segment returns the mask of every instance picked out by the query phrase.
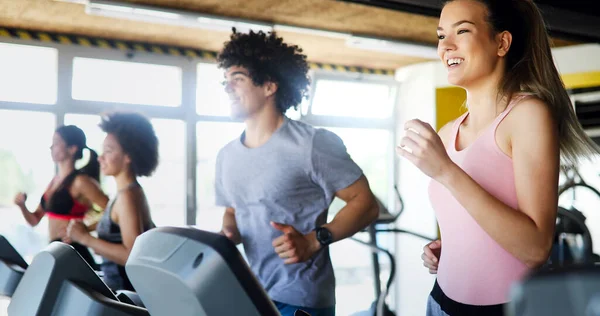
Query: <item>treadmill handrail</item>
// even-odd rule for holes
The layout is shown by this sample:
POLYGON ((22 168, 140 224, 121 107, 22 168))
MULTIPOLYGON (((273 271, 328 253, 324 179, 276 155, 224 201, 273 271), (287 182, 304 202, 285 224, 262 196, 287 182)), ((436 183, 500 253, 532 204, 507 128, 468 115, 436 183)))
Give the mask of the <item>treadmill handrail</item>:
POLYGON ((20 267, 25 270, 27 269, 28 265, 23 258, 3 235, 0 235, 0 259, 8 263, 14 264, 20 267))
POLYGON ((382 316, 383 312, 382 311, 385 299, 390 289, 394 279, 396 270, 396 265, 395 260, 392 254, 387 250, 378 246, 372 244, 368 242, 363 241, 354 237, 349 238, 363 245, 368 247, 371 251, 375 253, 379 252, 380 253, 384 253, 388 258, 390 262, 390 274, 387 281, 385 289, 381 293, 376 299, 377 303, 377 311, 376 316, 382 316))

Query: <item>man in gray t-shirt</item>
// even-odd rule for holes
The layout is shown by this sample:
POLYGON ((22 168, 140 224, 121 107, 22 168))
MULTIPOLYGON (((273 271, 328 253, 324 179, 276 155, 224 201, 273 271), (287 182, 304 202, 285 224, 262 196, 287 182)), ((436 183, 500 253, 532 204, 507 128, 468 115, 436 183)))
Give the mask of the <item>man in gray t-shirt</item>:
POLYGON ((215 188, 217 205, 225 207, 222 232, 236 243, 242 242, 251 268, 283 316, 292 315, 296 309, 303 309, 313 316, 329 316, 335 314, 335 280, 328 247, 333 242, 349 237, 370 224, 378 215, 377 204, 361 169, 351 160, 341 139, 332 132, 289 119, 283 114, 289 108, 299 104, 309 84, 305 57, 297 47, 288 45, 274 34, 255 33, 243 34, 234 32, 218 57, 219 66, 225 70, 225 88, 230 97, 232 117, 246 121, 246 128, 243 134, 220 150, 217 158, 215 188), (327 224, 327 210, 336 195, 348 204, 327 224))

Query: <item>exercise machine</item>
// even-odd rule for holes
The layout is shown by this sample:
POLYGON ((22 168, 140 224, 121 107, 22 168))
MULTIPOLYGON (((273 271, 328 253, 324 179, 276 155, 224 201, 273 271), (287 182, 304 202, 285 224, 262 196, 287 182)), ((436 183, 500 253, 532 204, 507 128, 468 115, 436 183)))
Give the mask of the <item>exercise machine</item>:
POLYGON ((387 250, 379 246, 377 240, 377 234, 382 233, 407 234, 421 238, 429 242, 435 239, 430 237, 403 229, 391 228, 385 227, 396 222, 404 210, 404 203, 400 193, 396 185, 394 187, 398 204, 398 211, 391 213, 381 200, 376 197, 379 209, 379 213, 378 217, 372 224, 367 227, 366 231, 369 235, 369 242, 363 241, 355 237, 351 237, 351 239, 369 248, 372 253, 372 262, 374 275, 375 301, 372 305, 368 313, 375 316, 391 316, 395 315, 384 302, 389 292, 395 276, 396 265, 394 256, 387 250), (390 262, 390 272, 384 288, 382 291, 380 278, 381 268, 379 261, 379 254, 384 254, 390 262))
MULTIPOLYGON (((589 230, 585 222, 586 218, 582 212, 572 206, 568 208, 559 207, 558 209, 553 247, 550 257, 547 263, 547 267, 561 267, 576 264, 589 264, 600 261, 600 257, 593 253, 593 241, 589 230)), ((583 189, 594 194, 598 197, 600 203, 600 193, 597 189, 585 182, 579 173, 576 168, 569 168, 564 171, 567 180, 558 189, 559 197, 571 192, 573 200, 576 200, 576 189, 583 189)))
MULTIPOLYGON (((137 292, 123 292, 117 295, 111 291, 96 273, 72 247, 62 242, 53 242, 35 256, 31 264, 26 269, 12 296, 8 311, 10 315, 67 316, 81 315, 96 316, 121 316, 174 315, 191 316, 236 315, 279 316, 279 312, 251 271, 235 245, 225 236, 189 228, 161 227, 146 232, 137 238, 126 265, 126 272, 137 292)), ((298 310, 295 315, 308 316, 305 312, 298 310)))
POLYGON ((510 302, 506 305, 505 316, 526 316, 565 315, 600 316, 600 265, 586 265, 582 266, 563 267, 553 270, 541 270, 532 274, 514 286, 510 293, 510 302))
POLYGON ((126 303, 120 300, 108 287, 72 246, 61 242, 53 242, 36 255, 22 277, 12 296, 8 309, 9 315, 67 316, 83 315, 94 316, 146 316, 150 315, 145 308, 131 304, 131 300, 126 303))
POLYGON ((191 228, 171 227, 160 227, 148 231, 137 237, 125 267, 129 278, 149 312, 153 315, 207 316, 220 315, 276 316, 280 314, 246 263, 236 247, 229 239, 221 235, 191 228))
POLYGON ((22 278, 28 265, 22 257, 4 236, 0 235, 0 296, 12 297, 14 292, 22 278))
POLYGON ((547 267, 560 267, 577 264, 589 264, 598 261, 598 256, 593 253, 593 243, 589 229, 585 223, 586 217, 580 211, 573 207, 567 209, 562 207, 558 207, 554 240, 552 249, 548 260, 546 264, 547 267))

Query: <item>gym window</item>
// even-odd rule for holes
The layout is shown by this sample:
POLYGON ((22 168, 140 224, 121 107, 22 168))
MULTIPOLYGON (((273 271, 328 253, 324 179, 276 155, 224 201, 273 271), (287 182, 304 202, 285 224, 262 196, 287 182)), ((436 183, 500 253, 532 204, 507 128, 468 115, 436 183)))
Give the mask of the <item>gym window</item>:
POLYGON ((74 100, 82 100, 147 105, 177 107, 181 105, 182 95, 182 70, 178 67, 161 65, 75 57, 73 63, 72 96, 74 100))
MULTIPOLYGON (((0 224, 0 234, 7 238, 29 263, 39 250, 48 244, 47 216, 43 218, 37 226, 33 228, 26 224, 20 211, 16 209, 13 201, 15 195, 19 192, 25 192, 29 195, 25 205, 31 210, 35 210, 39 203, 40 199, 54 173, 54 164, 51 158, 50 151, 56 118, 54 114, 46 112, 40 112, 5 110, 0 110, 0 138, 0 210, 2 217, 0 224)), ((0 316, 3 310, 0 304, 0 316)))
POLYGON ((224 79, 223 70, 218 68, 216 64, 198 63, 197 66, 196 104, 196 111, 198 115, 215 116, 221 116, 228 117, 230 113, 229 99, 221 83, 224 79))
POLYGON ((395 89, 388 84, 373 83, 356 81, 344 81, 338 80, 320 79, 315 84, 315 93, 310 112, 314 115, 341 116, 364 118, 372 118, 383 119, 391 116, 393 108, 395 96, 395 89))
POLYGON ((0 43, 0 81, 0 101, 32 103, 37 104, 55 104, 57 99, 57 81, 58 51, 54 48, 13 44, 9 43, 0 43))

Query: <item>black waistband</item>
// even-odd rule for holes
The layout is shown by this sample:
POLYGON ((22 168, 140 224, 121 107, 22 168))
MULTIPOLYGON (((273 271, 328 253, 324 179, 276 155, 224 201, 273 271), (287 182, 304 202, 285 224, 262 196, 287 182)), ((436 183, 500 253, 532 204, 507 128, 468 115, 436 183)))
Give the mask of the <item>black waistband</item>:
POLYGON ((445 313, 451 316, 457 315, 464 316, 477 316, 481 315, 490 316, 503 316, 504 304, 490 305, 479 306, 477 305, 470 305, 457 302, 447 297, 438 284, 437 279, 431 292, 432 298, 437 302, 445 313))

